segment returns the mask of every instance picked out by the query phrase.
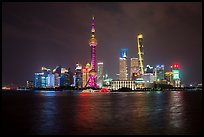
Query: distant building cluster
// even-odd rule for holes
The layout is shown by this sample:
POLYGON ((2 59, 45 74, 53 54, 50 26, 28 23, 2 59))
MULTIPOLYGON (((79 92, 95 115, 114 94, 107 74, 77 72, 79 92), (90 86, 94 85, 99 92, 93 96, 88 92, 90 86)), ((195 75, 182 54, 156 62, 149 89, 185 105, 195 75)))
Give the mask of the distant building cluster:
MULTIPOLYGON (((88 63, 84 66, 82 68, 82 65, 78 63, 77 62, 75 70, 73 71, 69 68, 70 69, 63 68, 60 66, 55 67, 57 68, 51 69, 44 67, 41 68, 41 72, 36 72, 34 75, 34 81, 27 81, 27 87, 30 88, 47 88, 66 87, 72 87, 80 89, 82 88, 89 87, 89 75, 91 70, 91 66, 90 63, 88 63)), ((99 62, 98 64, 97 62, 97 84, 100 88, 103 86, 110 86, 110 84, 104 83, 104 79, 106 83, 108 78, 107 75, 107 73, 105 78, 103 72, 103 62, 99 62)))
POLYGON ((69 69, 63 68, 60 66, 58 66, 52 70, 48 68, 44 67, 41 68, 41 72, 36 72, 34 75, 34 81, 33 83, 35 88, 53 88, 63 86, 72 86, 73 82, 73 72, 69 69))
POLYGON ((170 71, 165 71, 165 69, 164 65, 157 65, 155 68, 147 64, 145 68, 143 63, 144 59, 143 40, 143 35, 138 33, 137 40, 138 54, 138 58, 130 58, 130 63, 129 76, 128 73, 128 64, 127 66, 128 58, 128 49, 126 48, 121 48, 120 50, 119 65, 119 77, 117 80, 113 80, 112 83, 111 87, 113 90, 117 90, 121 88, 129 88, 133 90, 137 89, 138 88, 149 88, 167 86, 177 87, 181 87, 180 72, 178 64, 175 64, 171 66, 170 71))

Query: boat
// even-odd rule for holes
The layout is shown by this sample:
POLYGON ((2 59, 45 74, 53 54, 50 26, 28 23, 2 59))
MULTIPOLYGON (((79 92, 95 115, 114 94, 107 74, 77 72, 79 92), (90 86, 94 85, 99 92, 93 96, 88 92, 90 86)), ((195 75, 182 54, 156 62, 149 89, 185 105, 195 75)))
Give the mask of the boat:
POLYGON ((86 93, 91 93, 96 91, 92 89, 91 89, 86 89, 81 92, 86 93))
POLYGON ((110 92, 110 90, 106 88, 102 88, 100 89, 95 90, 91 89, 86 89, 81 92, 86 93, 100 92, 110 92))

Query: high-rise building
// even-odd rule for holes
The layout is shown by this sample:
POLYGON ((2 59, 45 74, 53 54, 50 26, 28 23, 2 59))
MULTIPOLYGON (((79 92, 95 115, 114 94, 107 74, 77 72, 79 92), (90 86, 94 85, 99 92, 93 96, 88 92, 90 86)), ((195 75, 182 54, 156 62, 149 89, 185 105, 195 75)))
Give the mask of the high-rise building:
POLYGON ((103 85, 103 62, 98 62, 100 63, 97 63, 98 70, 97 71, 97 82, 99 87, 101 88, 103 85))
POLYGON ((54 87, 55 85, 55 75, 51 73, 49 74, 48 75, 48 82, 47 87, 54 87))
POLYGON ((61 87, 66 87, 71 85, 71 84, 70 77, 71 79, 70 72, 70 67, 69 70, 65 68, 61 68, 61 71, 60 84, 61 87))
POLYGON ((96 59, 96 54, 95 49, 97 44, 97 40, 95 38, 95 26, 94 22, 95 18, 93 16, 92 19, 92 27, 91 31, 92 33, 91 38, 89 42, 89 44, 91 48, 91 68, 92 68, 89 74, 89 86, 91 87, 95 87, 96 89, 97 85, 97 83, 96 79, 97 81, 97 76, 95 68, 96 62, 95 63, 96 59))
POLYGON ((128 50, 127 48, 121 48, 120 52, 119 65, 119 80, 128 80, 127 65, 128 50))
POLYGON ((56 87, 60 87, 60 75, 58 73, 54 73, 54 86, 56 87))
POLYGON ((172 75, 173 77, 172 78, 173 82, 173 86, 176 87, 181 87, 181 83, 180 72, 178 64, 175 64, 171 66, 172 75))
POLYGON ((143 63, 144 57, 143 59, 144 53, 143 46, 144 48, 143 43, 143 35, 142 34, 138 34, 137 39, 138 53, 139 58, 139 62, 140 72, 142 76, 144 73, 143 63))
POLYGON ((119 80, 127 80, 128 79, 127 76, 127 58, 120 58, 119 61, 120 65, 119 63, 119 80))
POLYGON ((139 63, 138 65, 139 61, 138 63, 138 58, 131 58, 130 65, 130 80, 136 80, 136 78, 135 75, 136 77, 138 70, 139 72, 139 63))
POLYGON ((50 82, 49 79, 50 81, 49 77, 48 77, 51 72, 51 70, 45 67, 42 67, 41 70, 43 72, 37 73, 35 73, 34 80, 34 87, 37 88, 44 88, 48 87, 50 83, 47 82, 50 82))
POLYGON ((54 70, 53 68, 53 73, 55 77, 55 81, 54 79, 55 83, 54 81, 55 85, 54 83, 55 87, 60 87, 61 71, 61 66, 57 66, 54 70))
POLYGON ((75 72, 76 80, 76 86, 75 84, 76 88, 82 88, 82 66, 80 64, 76 64, 76 70, 75 68, 76 74, 75 72))
POLYGON ((83 80, 82 81, 83 85, 82 83, 83 87, 83 88, 89 85, 87 84, 89 83, 87 83, 89 79, 89 72, 91 71, 91 67, 90 63, 87 63, 85 67, 83 67, 82 72, 82 78, 83 80))
POLYGON ((149 88, 150 88, 154 87, 154 83, 155 79, 154 71, 153 67, 152 67, 149 65, 148 64, 144 70, 145 73, 142 75, 142 77, 144 81, 144 87, 149 88))
POLYGON ((69 67, 68 71, 66 68, 62 68, 61 66, 57 66, 56 68, 51 71, 52 70, 44 67, 41 68, 42 72, 40 73, 35 73, 34 78, 34 87, 37 88, 52 88, 64 86, 70 86, 74 83, 73 78, 73 74, 70 69, 69 67))
POLYGON ((173 85, 173 78, 172 80, 173 76, 172 78, 172 72, 165 72, 165 79, 167 82, 167 84, 173 85))
POLYGON ((41 80, 43 75, 45 74, 43 73, 38 73, 38 72, 34 74, 34 87, 36 88, 40 88, 41 86, 42 80, 41 80))
POLYGON ((152 67, 149 65, 148 64, 144 70, 145 73, 144 74, 142 77, 145 82, 148 83, 153 83, 155 80, 154 70, 153 67, 152 67))
POLYGON ((41 73, 35 73, 34 76, 34 87, 37 88, 45 88, 47 85, 47 81, 46 80, 47 78, 44 74, 44 72, 39 72, 41 73))
POLYGON ((70 68, 68 68, 68 86, 72 86, 74 82, 73 76, 74 74, 70 68))
POLYGON ((157 81, 163 81, 164 79, 164 65, 157 65, 155 69, 156 82, 157 81))

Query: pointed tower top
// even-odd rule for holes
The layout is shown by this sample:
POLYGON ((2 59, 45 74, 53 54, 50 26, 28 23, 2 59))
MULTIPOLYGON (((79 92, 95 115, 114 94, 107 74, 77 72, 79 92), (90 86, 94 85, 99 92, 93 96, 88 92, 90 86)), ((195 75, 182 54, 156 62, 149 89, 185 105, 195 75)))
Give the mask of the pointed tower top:
POLYGON ((96 37, 94 36, 95 30, 95 26, 94 22, 95 18, 96 17, 92 16, 92 27, 91 31, 92 33, 92 37, 96 37))
POLYGON ((91 32, 92 32, 90 41, 89 42, 90 47, 92 45, 96 46, 97 44, 97 40, 95 38, 95 26, 94 22, 95 18, 96 17, 92 16, 92 25, 91 32))

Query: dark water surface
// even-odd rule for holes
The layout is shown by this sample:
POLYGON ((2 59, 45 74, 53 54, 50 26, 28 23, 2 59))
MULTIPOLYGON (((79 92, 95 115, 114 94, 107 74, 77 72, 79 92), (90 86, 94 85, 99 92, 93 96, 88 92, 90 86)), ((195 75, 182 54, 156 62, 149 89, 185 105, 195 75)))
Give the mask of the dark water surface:
POLYGON ((34 91, 2 91, 2 116, 3 134, 114 134, 143 134, 202 134, 202 91, 198 91, 154 92, 120 93, 97 93, 63 92, 58 91, 54 92, 34 91))

